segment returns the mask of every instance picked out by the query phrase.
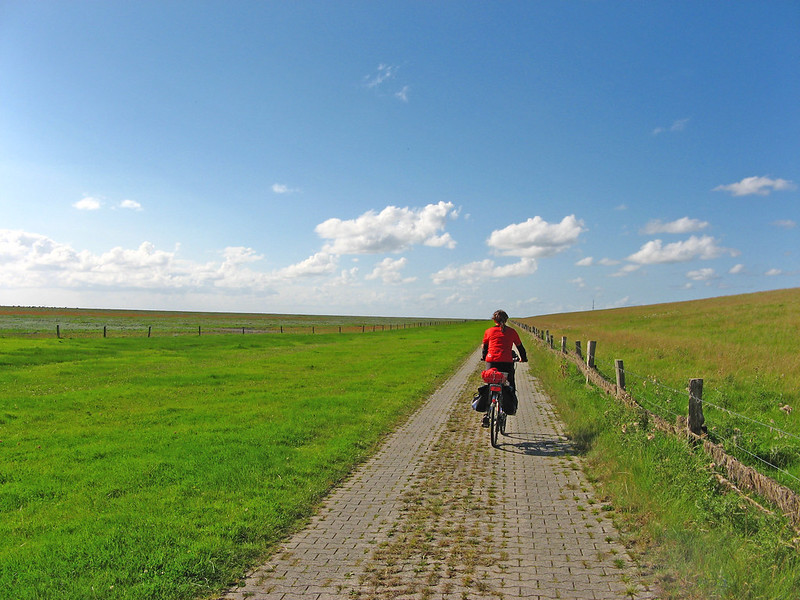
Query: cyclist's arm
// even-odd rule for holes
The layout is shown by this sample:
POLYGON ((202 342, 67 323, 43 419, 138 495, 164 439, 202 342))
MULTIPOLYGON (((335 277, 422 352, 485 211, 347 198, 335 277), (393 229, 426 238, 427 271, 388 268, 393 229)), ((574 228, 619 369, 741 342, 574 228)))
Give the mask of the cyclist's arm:
POLYGON ((484 342, 482 346, 482 351, 481 360, 485 361, 488 353, 488 346, 489 346, 488 342, 484 342))
POLYGON ((516 344, 518 352, 519 350, 520 360, 522 362, 528 362, 526 350, 522 344, 516 344))

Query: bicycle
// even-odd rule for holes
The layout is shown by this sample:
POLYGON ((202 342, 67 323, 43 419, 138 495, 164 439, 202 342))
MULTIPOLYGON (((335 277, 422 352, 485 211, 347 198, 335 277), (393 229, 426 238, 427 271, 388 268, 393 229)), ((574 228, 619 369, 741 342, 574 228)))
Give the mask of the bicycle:
MULTIPOLYGON (((508 373, 498 371, 495 367, 484 371, 482 374, 483 381, 489 385, 489 424, 491 445, 496 448, 499 446, 498 441, 501 434, 506 435, 507 414, 503 407, 503 401, 504 393, 503 386, 511 386, 508 382, 508 373)), ((514 363, 519 362, 519 358, 516 352, 512 352, 514 363)))

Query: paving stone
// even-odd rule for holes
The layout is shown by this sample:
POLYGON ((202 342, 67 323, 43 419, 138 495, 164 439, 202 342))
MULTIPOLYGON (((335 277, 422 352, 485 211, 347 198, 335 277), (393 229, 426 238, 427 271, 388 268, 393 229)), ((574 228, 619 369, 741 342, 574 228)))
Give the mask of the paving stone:
POLYGON ((509 417, 507 435, 501 437, 499 449, 489 447, 489 434, 469 405, 475 373, 483 368, 477 352, 402 426, 386 439, 380 451, 331 494, 307 528, 286 540, 270 561, 253 571, 242 586, 223 595, 224 600, 304 600, 463 599, 631 599, 630 590, 637 589, 634 599, 653 599, 657 595, 636 584, 638 572, 619 543, 612 523, 606 513, 592 514, 593 494, 550 403, 525 363, 519 365, 516 378, 520 403, 517 416, 509 417))

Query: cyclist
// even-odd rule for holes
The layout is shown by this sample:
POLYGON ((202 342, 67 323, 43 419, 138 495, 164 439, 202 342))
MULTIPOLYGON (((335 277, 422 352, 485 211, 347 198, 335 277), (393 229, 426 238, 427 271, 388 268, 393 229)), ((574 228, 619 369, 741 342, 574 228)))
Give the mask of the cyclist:
MULTIPOLYGON (((501 372, 507 373, 510 386, 515 390, 514 363, 513 347, 516 346, 521 362, 527 362, 527 353, 516 330, 507 325, 508 315, 504 310, 496 310, 492 316, 495 325, 486 330, 483 337, 482 354, 482 360, 487 361, 487 369, 494 367, 501 372)), ((482 421, 482 426, 489 427, 489 417, 487 412, 482 421)))

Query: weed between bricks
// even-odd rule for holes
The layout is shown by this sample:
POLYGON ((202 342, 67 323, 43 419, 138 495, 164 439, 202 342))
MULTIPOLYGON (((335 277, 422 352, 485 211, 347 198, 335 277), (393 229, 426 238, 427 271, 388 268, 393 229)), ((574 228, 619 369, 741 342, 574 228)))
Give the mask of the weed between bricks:
POLYGON ((486 430, 476 426, 476 413, 462 409, 465 403, 458 403, 451 413, 443 433, 432 449, 424 458, 419 478, 403 498, 403 517, 388 534, 388 538, 372 554, 357 588, 351 592, 351 598, 385 600, 397 598, 417 598, 421 600, 457 593, 465 597, 478 592, 485 597, 503 598, 502 590, 489 583, 490 572, 500 570, 508 556, 502 549, 503 524, 498 522, 497 505, 497 476, 488 459, 489 446, 485 444, 486 430))

